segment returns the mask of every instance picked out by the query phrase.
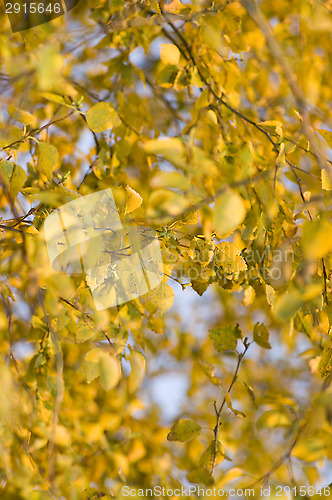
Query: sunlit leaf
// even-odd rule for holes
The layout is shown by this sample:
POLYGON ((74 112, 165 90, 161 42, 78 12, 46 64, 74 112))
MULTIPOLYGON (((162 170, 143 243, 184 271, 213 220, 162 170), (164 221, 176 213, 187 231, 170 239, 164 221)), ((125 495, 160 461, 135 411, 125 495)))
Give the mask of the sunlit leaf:
POLYGON ((128 378, 128 391, 133 394, 139 387, 143 381, 145 376, 146 368, 146 361, 142 353, 138 351, 133 351, 130 356, 131 370, 130 376, 128 378))
POLYGON ((262 347, 266 349, 271 349, 271 346, 269 342, 269 332, 265 325, 264 324, 256 323, 254 327, 253 334, 253 338, 256 343, 261 347, 262 347))
POLYGON ((242 197, 234 191, 229 190, 219 197, 215 205, 213 212, 213 223, 219 237, 220 237, 233 231, 243 222, 246 214, 246 208, 242 197))
POLYGON ((189 441, 193 439, 199 435, 201 431, 201 426, 195 422, 189 419, 182 419, 175 423, 172 427, 167 437, 167 441, 179 441, 184 442, 189 441))
POLYGON ((121 122, 117 113, 111 105, 111 104, 104 102, 100 102, 91 107, 88 111, 86 115, 88 125, 91 130, 97 133, 100 132, 104 132, 120 124, 121 122))
POLYGON ((126 187, 127 197, 125 213, 129 214, 141 206, 143 199, 136 191, 129 186, 127 185, 126 187))
POLYGON ((163 63, 166 64, 176 65, 179 63, 180 57, 180 52, 176 45, 170 44, 162 44, 161 47, 161 51, 160 56, 163 63))
POLYGON ((52 174, 56 167, 58 163, 58 151, 56 147, 52 144, 44 142, 40 142, 38 145, 38 159, 37 166, 38 170, 42 172, 50 179, 52 176, 52 174))

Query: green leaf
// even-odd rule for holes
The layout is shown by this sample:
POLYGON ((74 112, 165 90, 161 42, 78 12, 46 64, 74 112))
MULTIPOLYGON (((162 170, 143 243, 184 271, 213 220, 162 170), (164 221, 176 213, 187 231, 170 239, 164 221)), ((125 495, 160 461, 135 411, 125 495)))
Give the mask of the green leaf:
POLYGON ((87 121, 88 126, 92 131, 97 133, 106 131, 119 125, 121 121, 117 113, 114 109, 109 103, 105 102, 100 102, 91 107, 88 111, 86 115, 87 121))
POLYGON ((62 311, 53 318, 52 318, 51 322, 52 326, 52 329, 56 332, 62 329, 68 324, 71 319, 71 317, 67 309, 62 309, 62 311))
POLYGON ((58 152, 57 148, 53 145, 46 142, 38 142, 38 154, 37 169, 42 172, 46 175, 48 179, 51 179, 53 171, 54 171, 58 163, 58 152))
POLYGON ((237 345, 237 340, 242 338, 242 334, 241 330, 238 324, 234 327, 230 325, 225 327, 219 327, 209 330, 209 337, 213 340, 213 345, 216 351, 221 353, 227 350, 235 350, 237 345))
POLYGON ((243 221, 246 215, 246 210, 243 198, 234 191, 228 190, 218 198, 213 211, 213 222, 217 235, 221 238, 233 232, 243 221))
POLYGON ((167 437, 167 441, 178 441, 183 442, 190 441, 199 435, 201 431, 201 426, 195 422, 189 419, 181 419, 173 425, 167 437))
POLYGON ((11 162, 7 160, 2 160, 0 163, 0 171, 3 178, 5 182, 8 187, 10 186, 11 177, 14 169, 14 163, 11 162))
POLYGON ((261 347, 267 349, 271 349, 271 346, 269 342, 269 332, 266 326, 257 322, 254 327, 253 332, 253 338, 256 343, 261 347))

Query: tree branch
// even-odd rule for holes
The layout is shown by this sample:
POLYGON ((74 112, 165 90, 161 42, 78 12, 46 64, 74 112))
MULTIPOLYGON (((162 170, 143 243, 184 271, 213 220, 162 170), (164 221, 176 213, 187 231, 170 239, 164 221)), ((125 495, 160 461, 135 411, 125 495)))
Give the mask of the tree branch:
POLYGON ((241 364, 249 348, 251 343, 248 343, 247 338, 244 338, 243 344, 245 348, 243 352, 238 355, 238 360, 234 375, 226 393, 220 406, 218 410, 217 406, 215 401, 214 405, 216 416, 216 424, 214 430, 214 442, 213 455, 211 469, 211 475, 213 475, 215 470, 217 454, 219 433, 221 422, 221 414, 223 410, 226 403, 226 399, 227 395, 229 395, 238 376, 241 364))

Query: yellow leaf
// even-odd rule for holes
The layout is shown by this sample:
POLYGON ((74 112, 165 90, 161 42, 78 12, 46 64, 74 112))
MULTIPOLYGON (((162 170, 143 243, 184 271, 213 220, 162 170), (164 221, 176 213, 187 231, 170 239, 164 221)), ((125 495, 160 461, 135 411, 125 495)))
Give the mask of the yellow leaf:
POLYGON ((121 366, 119 360, 114 356, 107 353, 103 352, 100 358, 100 381, 103 388, 107 391, 112 389, 117 386, 118 382, 120 381, 121 375, 121 366))
POLYGON ((273 306, 275 302, 275 291, 271 285, 266 285, 266 295, 267 301, 271 307, 272 306, 273 306))
POLYGON ((59 446, 66 447, 70 446, 71 444, 71 436, 69 432, 64 426, 60 425, 59 424, 56 428, 54 439, 55 444, 59 446))
POLYGON ((185 159, 186 153, 186 148, 184 144, 180 139, 171 137, 150 140, 145 142, 143 147, 145 152, 148 154, 160 155, 164 155, 166 159, 172 163, 176 163, 181 162, 185 159))
POLYGON ((27 176, 25 171, 18 165, 14 163, 10 162, 6 160, 2 160, 0 164, 0 171, 7 185, 10 195, 14 200, 23 186, 26 180, 27 176))
POLYGON ((274 314, 276 318, 282 321, 287 321, 295 314, 302 304, 302 300, 299 294, 284 293, 286 294, 280 296, 276 301, 274 309, 274 314))
POLYGON ((228 350, 235 350, 237 345, 237 340, 242 338, 242 334, 241 330, 238 325, 235 326, 229 325, 224 327, 217 327, 209 330, 209 336, 213 342, 214 349, 218 352, 222 353, 228 350))
POLYGON ((179 63, 180 57, 180 52, 176 45, 170 44, 162 44, 161 47, 161 51, 160 55, 161 59, 164 64, 176 65, 179 63))
POLYGON ((42 172, 46 175, 48 179, 51 179, 52 174, 56 167, 58 162, 58 152, 57 148, 53 145, 45 142, 39 142, 38 145, 38 154, 37 169, 42 172))
POLYGON ((220 238, 224 235, 234 231, 243 221, 246 215, 246 210, 243 198, 234 191, 229 190, 218 198, 213 211, 213 223, 217 234, 220 238))
POLYGON ((61 71, 64 64, 64 55, 61 54, 56 44, 41 44, 39 49, 37 52, 37 56, 34 62, 39 89, 43 91, 53 90, 57 91, 62 85, 62 78, 61 71))
POLYGON ((245 418, 247 416, 242 412, 240 411, 235 409, 232 405, 231 398, 229 393, 228 391, 225 395, 225 399, 226 403, 231 410, 237 417, 241 418, 245 418))
POLYGON ((95 335, 96 331, 87 324, 88 323, 82 323, 80 321, 75 329, 75 338, 78 343, 87 341, 95 335))
POLYGON ((181 419, 173 425, 170 432, 167 436, 167 441, 177 441, 184 442, 189 441, 193 439, 199 435, 201 431, 201 426, 195 422, 189 419, 181 419))
POLYGON ((220 441, 215 442, 213 439, 207 446, 204 450, 200 458, 198 463, 200 467, 202 467, 211 469, 214 459, 216 465, 220 464, 223 460, 225 455, 225 451, 220 441))
POLYGON ((143 199, 136 191, 129 186, 128 185, 126 186, 127 198, 125 212, 125 214, 129 214, 141 206, 143 199))
POLYGON ((100 102, 91 107, 88 111, 86 115, 87 123, 89 127, 92 131, 97 133, 102 132, 117 126, 121 123, 121 121, 117 113, 114 109, 109 103, 105 102, 100 102))
POLYGON ((73 106, 68 97, 66 101, 66 96, 64 96, 48 92, 40 92, 40 96, 47 100, 66 107, 72 108, 73 106))
POLYGON ((0 136, 0 147, 4 148, 5 147, 22 139, 23 134, 22 130, 18 127, 12 126, 6 134, 1 133, 0 136))
POLYGON ((240 256, 240 252, 233 243, 226 242, 222 242, 217 245, 217 249, 215 257, 215 264, 223 268, 226 273, 238 273, 247 269, 247 266, 244 259, 240 256))
POLYGON ((302 460, 307 462, 311 462, 323 459, 326 455, 328 444, 324 442, 322 438, 318 437, 311 436, 301 440, 296 446, 293 451, 293 454, 297 459, 302 460))
POLYGON ((261 347, 267 349, 271 349, 271 346, 269 342, 269 332, 266 326, 257 322, 254 327, 253 334, 253 340, 261 347))
POLYGON ((221 380, 217 377, 215 375, 215 367, 211 364, 204 360, 199 360, 198 363, 204 373, 208 378, 214 385, 218 386, 221 384, 221 380))
POLYGON ((324 190, 328 190, 328 191, 332 190, 332 186, 331 181, 329 177, 329 175, 325 168, 321 170, 321 175, 322 189, 324 190))
POLYGON ((142 382, 145 376, 146 366, 146 361, 143 355, 138 351, 133 350, 130 357, 131 369, 131 373, 128 378, 128 389, 129 393, 134 393, 138 389, 142 382))
POLYGON ((206 486, 210 486, 214 484, 215 482, 213 477, 210 471, 205 467, 203 467, 199 469, 195 469, 189 473, 188 473, 186 477, 188 481, 194 484, 202 484, 206 486))
POLYGON ((156 13, 161 14, 160 6, 159 5, 158 0, 148 0, 148 1, 151 6, 156 12, 156 13))
POLYGON ((290 421, 286 414, 281 411, 277 410, 268 410, 263 413, 258 419, 256 423, 257 429, 259 430, 263 428, 274 428, 284 426, 289 426, 290 421))
POLYGON ((255 290, 251 285, 244 290, 244 295, 243 302, 242 300, 243 305, 247 306, 253 303, 254 300, 256 295, 255 290))
POLYGON ((146 213, 147 217, 156 218, 165 218, 179 215, 188 207, 189 203, 187 198, 182 195, 166 189, 158 189, 152 193, 149 200, 147 209, 146 213))
POLYGON ((332 148, 332 132, 324 129, 318 129, 318 131, 320 134, 324 139, 330 148, 332 148))
POLYGON ((329 253, 332 249, 332 223, 325 219, 321 219, 314 221, 306 221, 303 226, 302 237, 302 243, 305 259, 315 259, 320 258, 324 256, 329 253))
POLYGON ((278 156, 276 160, 276 162, 277 166, 281 167, 281 166, 285 165, 286 161, 285 150, 285 146, 283 142, 280 146, 280 148, 278 156))
POLYGON ((37 118, 30 113, 26 111, 16 108, 14 104, 10 104, 8 107, 8 113, 16 120, 21 123, 25 126, 29 125, 34 126, 36 126, 37 122, 37 118))
POLYGON ((152 311, 157 313, 159 316, 164 314, 172 305, 174 300, 174 291, 166 282, 161 282, 157 287, 144 296, 153 307, 152 311))
POLYGON ((151 183, 152 188, 177 188, 185 191, 189 191, 192 187, 190 180, 182 174, 178 172, 163 172, 152 178, 151 183))
POLYGON ((105 390, 109 390, 115 387, 119 382, 121 375, 121 368, 118 359, 112 355, 99 348, 94 348, 87 353, 84 359, 84 370, 87 381, 89 383, 99 376, 100 376, 102 386, 105 390))

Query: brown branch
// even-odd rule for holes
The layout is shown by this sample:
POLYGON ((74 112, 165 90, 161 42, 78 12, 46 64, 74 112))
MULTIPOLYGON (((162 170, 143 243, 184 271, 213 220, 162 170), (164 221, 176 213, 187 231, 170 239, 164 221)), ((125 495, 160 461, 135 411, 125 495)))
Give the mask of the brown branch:
POLYGON ((244 357, 249 348, 251 343, 249 343, 246 337, 243 342, 244 347, 245 347, 244 351, 240 354, 238 354, 238 360, 234 375, 226 393, 221 404, 218 409, 216 402, 214 402, 214 406, 216 415, 216 424, 214 430, 214 440, 213 455, 211 469, 211 475, 213 475, 215 470, 216 464, 218 444, 219 432, 221 424, 221 414, 223 410, 226 403, 226 398, 230 393, 235 383, 238 376, 239 370, 244 357))
POLYGON ((63 117, 56 119, 54 119, 49 122, 43 126, 42 127, 33 129, 23 136, 23 138, 13 142, 8 145, 1 148, 2 150, 10 149, 14 146, 23 143, 27 142, 27 140, 33 137, 34 137, 44 130, 49 128, 52 125, 60 122, 65 120, 72 115, 75 111, 75 109, 74 109, 69 113, 63 117))
POLYGON ((0 229, 6 230, 19 233, 21 234, 24 232, 20 230, 15 228, 16 227, 11 226, 7 226, 2 224, 0 224, 0 229))
POLYGON ((228 103, 221 97, 216 93, 211 84, 206 78, 203 74, 202 71, 197 63, 192 51, 187 41, 183 36, 179 29, 170 21, 167 14, 162 10, 162 15, 166 22, 172 29, 182 43, 185 49, 185 51, 181 45, 180 46, 168 32, 165 28, 162 27, 163 32, 167 38, 169 38, 178 48, 186 60, 190 60, 196 68, 199 76, 202 81, 208 88, 210 92, 216 100, 234 114, 245 121, 253 126, 266 136, 269 141, 270 141, 274 148, 276 148, 276 144, 270 136, 270 134, 262 127, 253 120, 248 117, 236 109, 228 103))

